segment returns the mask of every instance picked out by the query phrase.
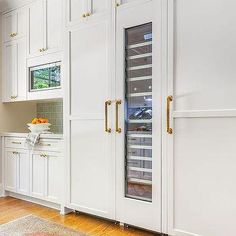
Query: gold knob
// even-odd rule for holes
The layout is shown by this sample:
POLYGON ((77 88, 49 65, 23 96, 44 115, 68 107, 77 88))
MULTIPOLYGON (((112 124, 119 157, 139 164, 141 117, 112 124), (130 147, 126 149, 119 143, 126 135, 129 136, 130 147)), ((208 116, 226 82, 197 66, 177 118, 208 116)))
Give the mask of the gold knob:
POLYGON ((119 7, 120 5, 120 3, 116 3, 116 6, 119 7))
POLYGON ((46 154, 42 154, 39 156, 46 158, 48 156, 46 154))
POLYGON ((83 14, 82 17, 85 18, 86 16, 86 14, 83 14))
POLYGON ((89 16, 91 16, 91 13, 86 13, 87 18, 89 16))

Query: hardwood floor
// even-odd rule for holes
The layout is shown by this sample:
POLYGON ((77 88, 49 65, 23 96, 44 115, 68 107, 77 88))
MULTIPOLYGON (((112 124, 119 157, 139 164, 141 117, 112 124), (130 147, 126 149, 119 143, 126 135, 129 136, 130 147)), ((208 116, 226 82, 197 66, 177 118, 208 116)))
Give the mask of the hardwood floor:
POLYGON ((109 236, 133 236, 137 235, 142 236, 150 236, 155 234, 147 232, 132 228, 123 228, 119 226, 114 224, 114 222, 110 222, 103 219, 96 218, 85 214, 79 214, 71 213, 65 216, 61 216, 58 211, 42 206, 10 197, 6 197, 4 198, 0 198, 0 225, 16 219, 30 214, 35 215, 40 217, 57 223, 62 224, 67 227, 83 232, 89 235, 93 235, 98 236, 98 235, 109 236))

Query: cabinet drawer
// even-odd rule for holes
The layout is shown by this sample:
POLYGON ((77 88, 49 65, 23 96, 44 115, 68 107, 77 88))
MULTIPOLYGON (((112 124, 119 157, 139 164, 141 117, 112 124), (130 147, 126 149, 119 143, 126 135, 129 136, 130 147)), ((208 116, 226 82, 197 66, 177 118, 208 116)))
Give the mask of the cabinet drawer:
POLYGON ((61 140, 42 139, 40 139, 39 143, 35 145, 34 150, 41 151, 46 151, 61 152, 62 150, 62 144, 61 140))
POLYGON ((5 139, 5 147, 8 148, 19 148, 23 149, 26 148, 25 138, 8 137, 7 137, 5 139))

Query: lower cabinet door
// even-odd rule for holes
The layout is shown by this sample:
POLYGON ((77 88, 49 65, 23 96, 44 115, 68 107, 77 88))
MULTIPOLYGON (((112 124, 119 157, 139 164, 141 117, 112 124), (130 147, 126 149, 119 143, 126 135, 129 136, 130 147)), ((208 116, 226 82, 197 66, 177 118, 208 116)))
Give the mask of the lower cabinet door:
POLYGON ((4 167, 5 175, 4 173, 5 179, 5 190, 10 191, 16 192, 17 174, 17 157, 16 152, 12 149, 6 149, 5 152, 5 159, 4 157, 5 163, 5 169, 4 167))
POLYGON ((50 201, 56 203, 60 203, 61 190, 61 186, 63 186, 62 181, 63 180, 62 175, 62 158, 60 153, 54 152, 44 152, 36 151, 32 153, 30 158, 31 164, 30 173, 31 171, 31 185, 30 183, 31 195, 34 197, 39 198, 50 201))
POLYGON ((46 169, 47 167, 46 176, 46 196, 47 200, 52 202, 59 203, 60 203, 60 196, 62 196, 63 179, 62 162, 62 157, 60 153, 52 153, 52 152, 46 154, 46 169))
POLYGON ((29 191, 30 175, 29 166, 30 168, 30 161, 29 154, 28 150, 18 150, 16 155, 18 156, 17 161, 17 192, 21 194, 28 195, 29 195, 29 191))
POLYGON ((37 152, 33 152, 32 154, 31 152, 30 165, 30 172, 31 176, 30 181, 30 191, 32 196, 38 198, 44 198, 45 194, 46 178, 46 158, 45 154, 44 154, 37 152))

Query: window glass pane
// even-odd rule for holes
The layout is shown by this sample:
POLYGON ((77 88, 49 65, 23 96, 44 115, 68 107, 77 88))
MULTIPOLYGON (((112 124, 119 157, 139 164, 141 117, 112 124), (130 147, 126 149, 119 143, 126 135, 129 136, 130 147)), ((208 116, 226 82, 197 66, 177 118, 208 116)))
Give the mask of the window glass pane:
POLYGON ((31 90, 47 89, 52 88, 60 87, 61 85, 61 66, 59 65, 55 65, 55 64, 52 66, 47 66, 43 67, 43 66, 30 69, 31 83, 31 90))
POLYGON ((147 201, 152 201, 152 24, 151 23, 127 29, 126 30, 126 110, 125 114, 126 128, 126 177, 126 192, 126 197, 147 201))

